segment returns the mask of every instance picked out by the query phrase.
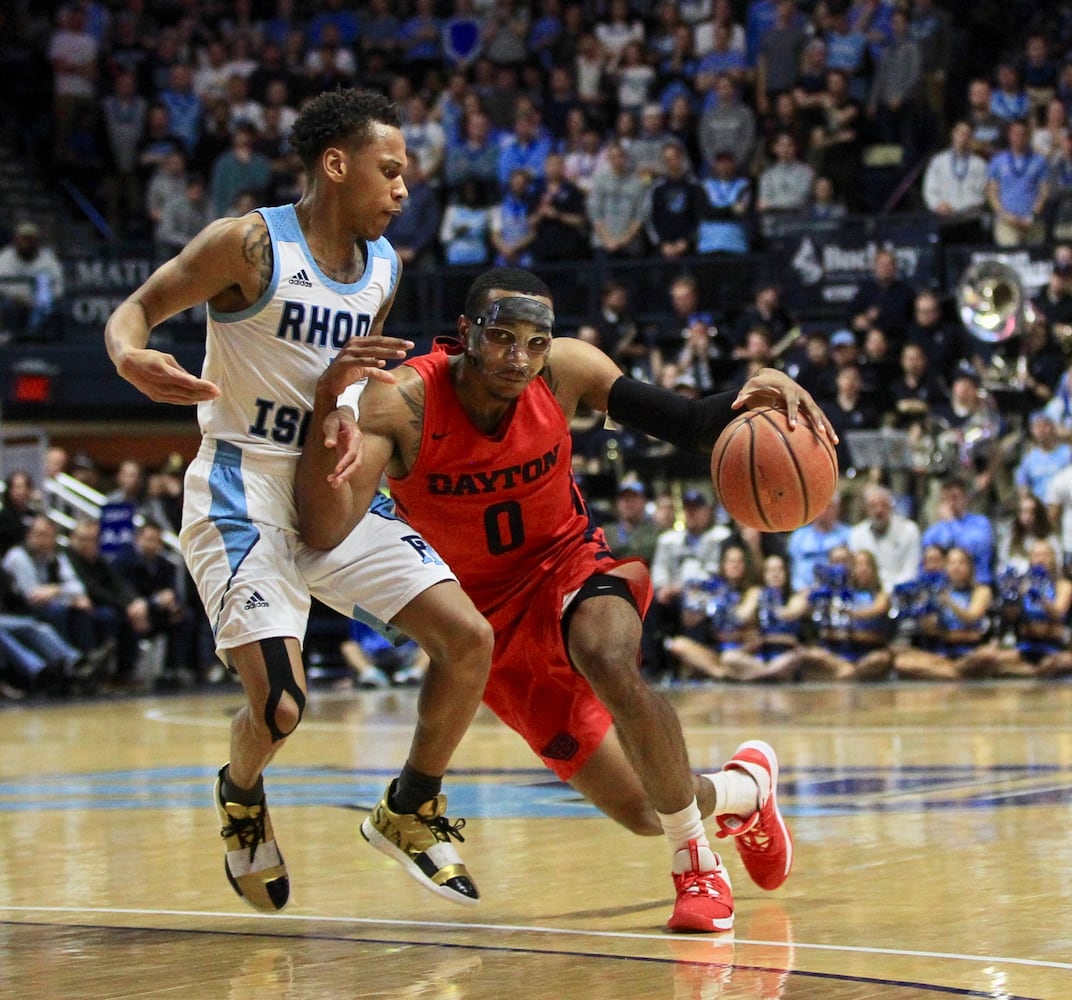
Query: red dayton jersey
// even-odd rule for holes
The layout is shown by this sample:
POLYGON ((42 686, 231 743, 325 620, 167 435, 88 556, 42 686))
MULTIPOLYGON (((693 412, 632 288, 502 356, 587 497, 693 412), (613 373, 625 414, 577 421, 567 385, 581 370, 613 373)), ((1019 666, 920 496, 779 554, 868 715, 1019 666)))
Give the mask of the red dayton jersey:
MULTIPOLYGON (((613 560, 602 531, 592 521, 572 477, 571 437, 565 415, 542 377, 527 385, 495 436, 485 434, 474 425, 459 402, 450 376, 448 348, 438 345, 434 353, 406 361, 421 374, 426 387, 424 422, 417 461, 404 478, 389 477, 390 491, 400 513, 423 535, 446 561, 478 609, 492 621, 530 587, 561 565, 579 578, 570 586, 577 586, 593 572, 590 559, 569 560, 580 551, 594 553, 597 559, 613 560)), ((520 614, 516 607, 507 616, 520 614)))

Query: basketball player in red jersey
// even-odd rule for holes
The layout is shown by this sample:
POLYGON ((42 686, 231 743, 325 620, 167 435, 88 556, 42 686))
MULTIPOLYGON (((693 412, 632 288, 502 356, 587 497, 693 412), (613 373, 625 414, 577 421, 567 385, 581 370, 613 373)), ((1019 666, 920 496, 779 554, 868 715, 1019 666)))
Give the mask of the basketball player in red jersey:
MULTIPOLYGON (((641 619, 653 595, 646 567, 640 560, 616 560, 572 480, 569 420, 580 403, 682 447, 710 448, 737 408, 776 405, 794 422, 800 414, 822 429, 829 426, 811 397, 783 373, 764 369, 739 392, 693 401, 627 378, 599 349, 573 338, 553 341, 553 305, 547 285, 526 270, 495 269, 476 278, 458 322, 458 344, 412 360, 395 370, 395 383, 370 382, 361 399, 359 426, 364 436, 360 471, 345 484, 338 475, 342 462, 325 442, 309 440, 300 461, 297 484, 300 529, 307 543, 324 549, 336 545, 362 516, 386 469, 397 513, 413 525, 446 561, 496 634, 492 673, 483 699, 560 777, 612 818, 638 834, 668 836, 677 898, 668 926, 677 931, 725 931, 734 925, 729 876, 708 840, 702 818, 713 815, 718 837, 732 837, 745 867, 757 885, 772 890, 785 882, 792 864, 792 839, 776 804, 778 760, 766 742, 747 741, 716 774, 692 774, 679 720, 670 705, 647 685, 639 670, 641 619)), ((315 407, 327 411, 352 375, 342 358, 320 380, 315 407)), ((375 829, 364 833, 376 846, 375 829)))

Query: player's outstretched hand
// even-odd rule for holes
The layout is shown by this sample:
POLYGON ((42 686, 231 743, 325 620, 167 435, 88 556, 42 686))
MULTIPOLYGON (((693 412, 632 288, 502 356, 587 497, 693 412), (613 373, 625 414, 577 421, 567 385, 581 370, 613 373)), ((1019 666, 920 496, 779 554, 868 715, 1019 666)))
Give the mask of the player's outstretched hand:
POLYGON ((153 401, 183 405, 188 405, 215 398, 219 395, 219 388, 211 382, 195 376, 182 367, 173 355, 146 348, 128 351, 117 365, 118 373, 153 401))
POLYGON ((785 412, 791 427, 796 425, 800 412, 820 432, 826 434, 832 443, 837 444, 839 439, 830 422, 809 392, 783 372, 772 368, 762 368, 744 384, 732 405, 733 409, 754 409, 765 406, 770 406, 785 412))
POLYGON ((387 361, 402 360, 415 345, 412 341, 386 336, 369 336, 365 337, 352 337, 334 359, 320 380, 323 387, 337 395, 341 394, 349 385, 366 378, 387 382, 395 382, 395 376, 386 367, 387 361))

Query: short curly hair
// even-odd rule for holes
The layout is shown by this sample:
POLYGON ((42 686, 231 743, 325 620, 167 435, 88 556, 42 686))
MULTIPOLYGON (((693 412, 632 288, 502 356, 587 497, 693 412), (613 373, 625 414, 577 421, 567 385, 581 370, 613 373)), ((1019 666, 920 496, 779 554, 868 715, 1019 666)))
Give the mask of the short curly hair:
POLYGON ((397 107, 379 92, 351 88, 323 92, 307 103, 295 120, 289 139, 291 146, 298 155, 307 170, 312 168, 322 153, 328 146, 345 142, 356 148, 370 141, 373 125, 380 124, 401 128, 401 119, 397 107))
POLYGON ((503 290, 553 299, 551 291, 547 284, 532 272, 518 268, 499 267, 481 273, 473 282, 466 297, 465 308, 466 315, 475 316, 480 314, 487 303, 487 297, 492 290, 503 290))

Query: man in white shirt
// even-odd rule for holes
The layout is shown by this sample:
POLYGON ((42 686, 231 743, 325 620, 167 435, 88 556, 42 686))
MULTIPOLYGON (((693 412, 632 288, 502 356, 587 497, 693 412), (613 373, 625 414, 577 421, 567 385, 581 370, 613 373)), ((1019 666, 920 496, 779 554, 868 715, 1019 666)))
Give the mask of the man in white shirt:
POLYGON ((923 196, 927 208, 938 217, 939 224, 944 228, 977 222, 986 204, 987 161, 972 150, 972 129, 966 121, 958 121, 952 128, 950 146, 936 154, 928 165, 923 178, 923 196))
POLYGON ((867 518, 850 529, 849 544, 853 552, 870 551, 875 557, 883 587, 888 593, 898 584, 919 576, 921 556, 920 529, 914 521, 895 512, 893 495, 888 488, 875 484, 864 490, 864 502, 867 518))

